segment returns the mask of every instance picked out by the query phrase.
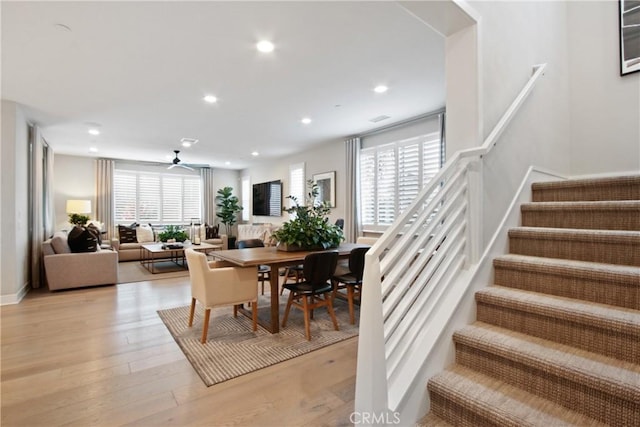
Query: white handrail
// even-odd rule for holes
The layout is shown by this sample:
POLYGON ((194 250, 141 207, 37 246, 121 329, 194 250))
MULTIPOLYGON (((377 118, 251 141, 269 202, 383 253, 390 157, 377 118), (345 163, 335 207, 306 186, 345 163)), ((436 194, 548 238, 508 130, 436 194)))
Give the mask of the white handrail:
POLYGON ((366 254, 361 305, 355 404, 355 411, 360 414, 367 413, 377 420, 395 410, 403 399, 430 349, 422 347, 425 343, 415 343, 415 338, 424 335, 415 331, 424 327, 433 316, 434 311, 440 309, 438 302, 448 291, 448 287, 465 266, 477 262, 473 256, 474 250, 464 250, 481 244, 482 236, 480 230, 471 230, 475 224, 470 219, 480 206, 473 205, 481 198, 481 184, 477 172, 485 155, 491 151, 544 72, 546 64, 534 66, 532 75, 481 146, 456 152, 436 175, 419 193, 415 200, 398 217, 366 254))

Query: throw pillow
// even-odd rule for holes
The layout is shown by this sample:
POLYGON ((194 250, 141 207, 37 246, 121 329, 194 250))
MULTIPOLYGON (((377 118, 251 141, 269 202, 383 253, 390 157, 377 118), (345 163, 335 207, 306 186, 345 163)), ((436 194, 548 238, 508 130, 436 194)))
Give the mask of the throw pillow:
POLYGON ((93 224, 91 223, 86 226, 87 230, 91 232, 96 238, 99 246, 102 244, 102 240, 101 233, 100 229, 93 224))
POLYGON ((120 243, 137 243, 136 231, 136 227, 134 222, 133 227, 129 226, 120 225, 118 226, 120 243))
POLYGON ((50 244, 55 253, 58 254, 71 253, 71 250, 67 242, 67 236, 55 235, 51 240, 50 244))
POLYGON ((206 234, 206 239, 210 239, 219 238, 219 225, 213 225, 209 226, 208 224, 205 224, 206 234))
POLYGON ((149 226, 142 225, 136 228, 136 234, 137 242, 140 243, 147 243, 154 242, 154 233, 153 229, 149 226))
POLYGON ((98 246, 97 239, 92 232, 85 227, 80 226, 76 226, 69 232, 68 239, 68 243, 70 248, 72 252, 76 253, 81 252, 95 252, 98 246))

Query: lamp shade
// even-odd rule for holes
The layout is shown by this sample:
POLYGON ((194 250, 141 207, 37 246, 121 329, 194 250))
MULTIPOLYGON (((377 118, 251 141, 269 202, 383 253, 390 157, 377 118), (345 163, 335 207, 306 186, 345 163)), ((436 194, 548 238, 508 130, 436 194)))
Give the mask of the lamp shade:
POLYGON ((91 213, 91 200, 67 200, 66 205, 66 213, 71 214, 75 213, 78 214, 86 214, 91 213))

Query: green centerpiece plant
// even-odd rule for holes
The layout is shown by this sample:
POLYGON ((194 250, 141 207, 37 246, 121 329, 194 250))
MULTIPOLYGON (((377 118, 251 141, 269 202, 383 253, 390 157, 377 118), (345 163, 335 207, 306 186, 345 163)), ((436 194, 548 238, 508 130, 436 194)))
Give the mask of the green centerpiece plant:
POLYGON ((307 180, 309 191, 306 196, 305 204, 301 205, 298 199, 290 194, 287 198, 293 201, 294 206, 283 210, 291 214, 295 214, 294 218, 284 223, 272 236, 278 243, 278 249, 285 250, 298 250, 327 249, 339 246, 344 239, 344 235, 341 228, 329 222, 328 216, 330 209, 327 202, 318 201, 319 188, 313 180, 307 180))
POLYGON ((174 240, 177 242, 183 242, 188 239, 188 234, 178 226, 172 225, 168 225, 163 231, 158 234, 158 239, 162 242, 166 242, 170 240, 174 240))

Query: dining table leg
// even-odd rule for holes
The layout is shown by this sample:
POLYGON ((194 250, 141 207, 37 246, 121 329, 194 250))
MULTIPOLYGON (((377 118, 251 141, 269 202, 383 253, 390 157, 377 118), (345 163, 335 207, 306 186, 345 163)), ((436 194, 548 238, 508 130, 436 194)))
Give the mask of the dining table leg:
POLYGON ((271 302, 271 333, 279 333, 279 266, 275 265, 272 265, 270 275, 270 284, 271 290, 270 294, 271 302))

